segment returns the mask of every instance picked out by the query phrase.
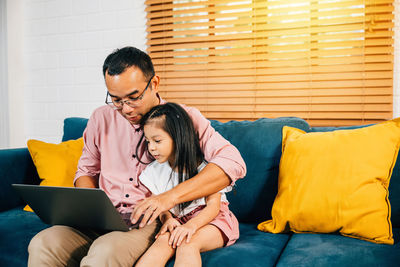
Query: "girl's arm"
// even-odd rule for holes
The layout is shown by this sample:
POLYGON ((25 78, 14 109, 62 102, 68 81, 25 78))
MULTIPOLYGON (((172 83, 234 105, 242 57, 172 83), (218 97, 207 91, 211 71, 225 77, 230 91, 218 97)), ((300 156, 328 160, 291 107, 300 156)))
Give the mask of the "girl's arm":
POLYGON ((173 246, 173 248, 180 245, 186 236, 186 242, 189 243, 192 236, 198 229, 206 225, 212 221, 218 214, 220 210, 221 197, 221 193, 218 192, 211 195, 206 198, 206 207, 199 212, 197 216, 194 217, 184 224, 180 226, 176 227, 176 228, 172 233, 169 240, 169 244, 173 246))

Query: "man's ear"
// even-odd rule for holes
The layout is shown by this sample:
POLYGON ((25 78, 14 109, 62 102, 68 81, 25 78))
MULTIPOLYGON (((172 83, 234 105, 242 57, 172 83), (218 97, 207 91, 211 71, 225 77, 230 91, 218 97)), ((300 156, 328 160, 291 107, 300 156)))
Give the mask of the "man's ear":
POLYGON ((152 80, 151 84, 152 88, 151 86, 152 90, 153 90, 157 93, 158 92, 158 88, 160 83, 160 77, 157 75, 155 75, 152 80))

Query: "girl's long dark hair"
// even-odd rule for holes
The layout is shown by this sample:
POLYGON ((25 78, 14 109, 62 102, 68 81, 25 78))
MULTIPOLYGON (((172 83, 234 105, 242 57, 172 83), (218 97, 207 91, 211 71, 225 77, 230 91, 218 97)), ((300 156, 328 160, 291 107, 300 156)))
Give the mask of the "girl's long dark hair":
MULTIPOLYGON (((162 129, 170 135, 174 142, 175 160, 172 167, 173 170, 177 170, 179 183, 189 179, 196 175, 199 171, 197 169, 200 163, 205 159, 201 149, 198 135, 194 127, 191 119, 185 110, 180 105, 170 102, 169 103, 158 105, 154 107, 142 117, 140 124, 142 130, 146 124, 155 119, 154 123, 158 123, 161 129, 162 129)), ((144 133, 143 133, 136 148, 136 155, 140 155, 139 150, 144 138, 144 133)), ((179 204, 179 210, 181 211, 189 205, 190 205, 191 201, 179 204)), ((143 164, 149 164, 141 161, 140 156, 137 159, 143 164)), ((146 153, 149 153, 146 142, 146 153)))

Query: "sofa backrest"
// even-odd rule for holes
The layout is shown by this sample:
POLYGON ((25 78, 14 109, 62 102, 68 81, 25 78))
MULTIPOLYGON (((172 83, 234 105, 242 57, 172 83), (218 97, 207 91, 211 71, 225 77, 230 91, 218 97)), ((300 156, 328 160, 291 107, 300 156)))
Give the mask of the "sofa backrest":
MULTIPOLYGON (((285 125, 298 128, 308 132, 320 132, 347 129, 353 129, 367 126, 333 127, 316 127, 310 128, 306 121, 299 118, 292 117, 271 119, 263 118, 256 121, 233 121, 222 123, 211 119, 211 124, 217 131, 238 148, 247 165, 247 174, 245 178, 238 181, 232 192, 228 193, 228 198, 230 202, 230 207, 241 222, 250 222, 257 223, 265 220, 271 218, 271 210, 277 191, 279 164, 281 153, 281 149, 282 129, 285 125)), ((389 198, 391 205, 392 214, 391 218, 393 226, 400 228, 400 152, 392 175, 389 190, 389 198)), ((74 139, 81 137, 86 126, 88 120, 84 118, 68 118, 64 120, 64 130, 63 141, 74 139)))
POLYGON ((271 211, 274 199, 277 193, 279 165, 281 153, 282 127, 287 126, 295 127, 305 131, 309 130, 309 126, 307 122, 299 118, 291 117, 284 117, 273 119, 264 118, 254 121, 232 121, 224 123, 217 121, 211 121, 212 126, 223 136, 238 148, 246 164, 247 170, 246 177, 237 181, 233 191, 227 194, 228 199, 230 202, 230 208, 237 217, 240 222, 258 223, 267 219, 271 218, 271 211))
MULTIPOLYGON (((238 181, 232 192, 228 193, 227 197, 230 202, 230 208, 241 222, 252 222, 256 223, 271 217, 271 210, 274 199, 277 192, 277 183, 280 157, 281 155, 281 144, 282 128, 286 125, 298 128, 305 131, 309 130, 309 125, 303 120, 299 118, 289 117, 285 118, 270 119, 264 118, 254 121, 232 121, 224 123, 213 120, 211 122, 212 126, 223 136, 239 149, 242 156, 246 163, 247 170, 247 174, 245 178, 238 181)), ((64 132, 63 141, 74 139, 81 137, 87 123, 87 119, 79 118, 68 118, 64 120, 64 132)))
POLYGON ((74 139, 77 139, 83 136, 83 133, 86 127, 88 120, 87 118, 72 117, 64 119, 64 124, 62 141, 66 141, 74 139))
POLYGON ((18 206, 24 203, 17 193, 12 187, 11 184, 15 183, 28 184, 38 184, 40 181, 37 172, 27 148, 19 148, 15 149, 6 149, 0 150, 0 211, 7 210, 18 206))

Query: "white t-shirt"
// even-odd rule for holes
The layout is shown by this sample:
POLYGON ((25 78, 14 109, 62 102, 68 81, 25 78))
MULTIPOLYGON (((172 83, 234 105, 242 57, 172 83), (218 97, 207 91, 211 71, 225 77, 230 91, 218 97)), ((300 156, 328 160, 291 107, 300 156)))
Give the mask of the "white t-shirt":
MULTIPOLYGON (((154 161, 149 164, 141 174, 139 178, 140 182, 144 185, 151 191, 153 195, 157 195, 169 190, 178 185, 178 173, 172 170, 170 166, 168 161, 161 163, 156 162, 158 161, 154 161)), ((189 206, 185 208, 182 212, 179 212, 179 206, 176 206, 169 210, 171 213, 178 217, 184 216, 192 211, 201 205, 206 205, 205 197, 199 199, 193 200, 189 206)), ((228 203, 225 193, 231 191, 233 187, 229 186, 220 191, 221 195, 221 201, 228 203)), ((198 169, 199 172, 205 167, 207 163, 203 161, 199 166, 198 169)))

